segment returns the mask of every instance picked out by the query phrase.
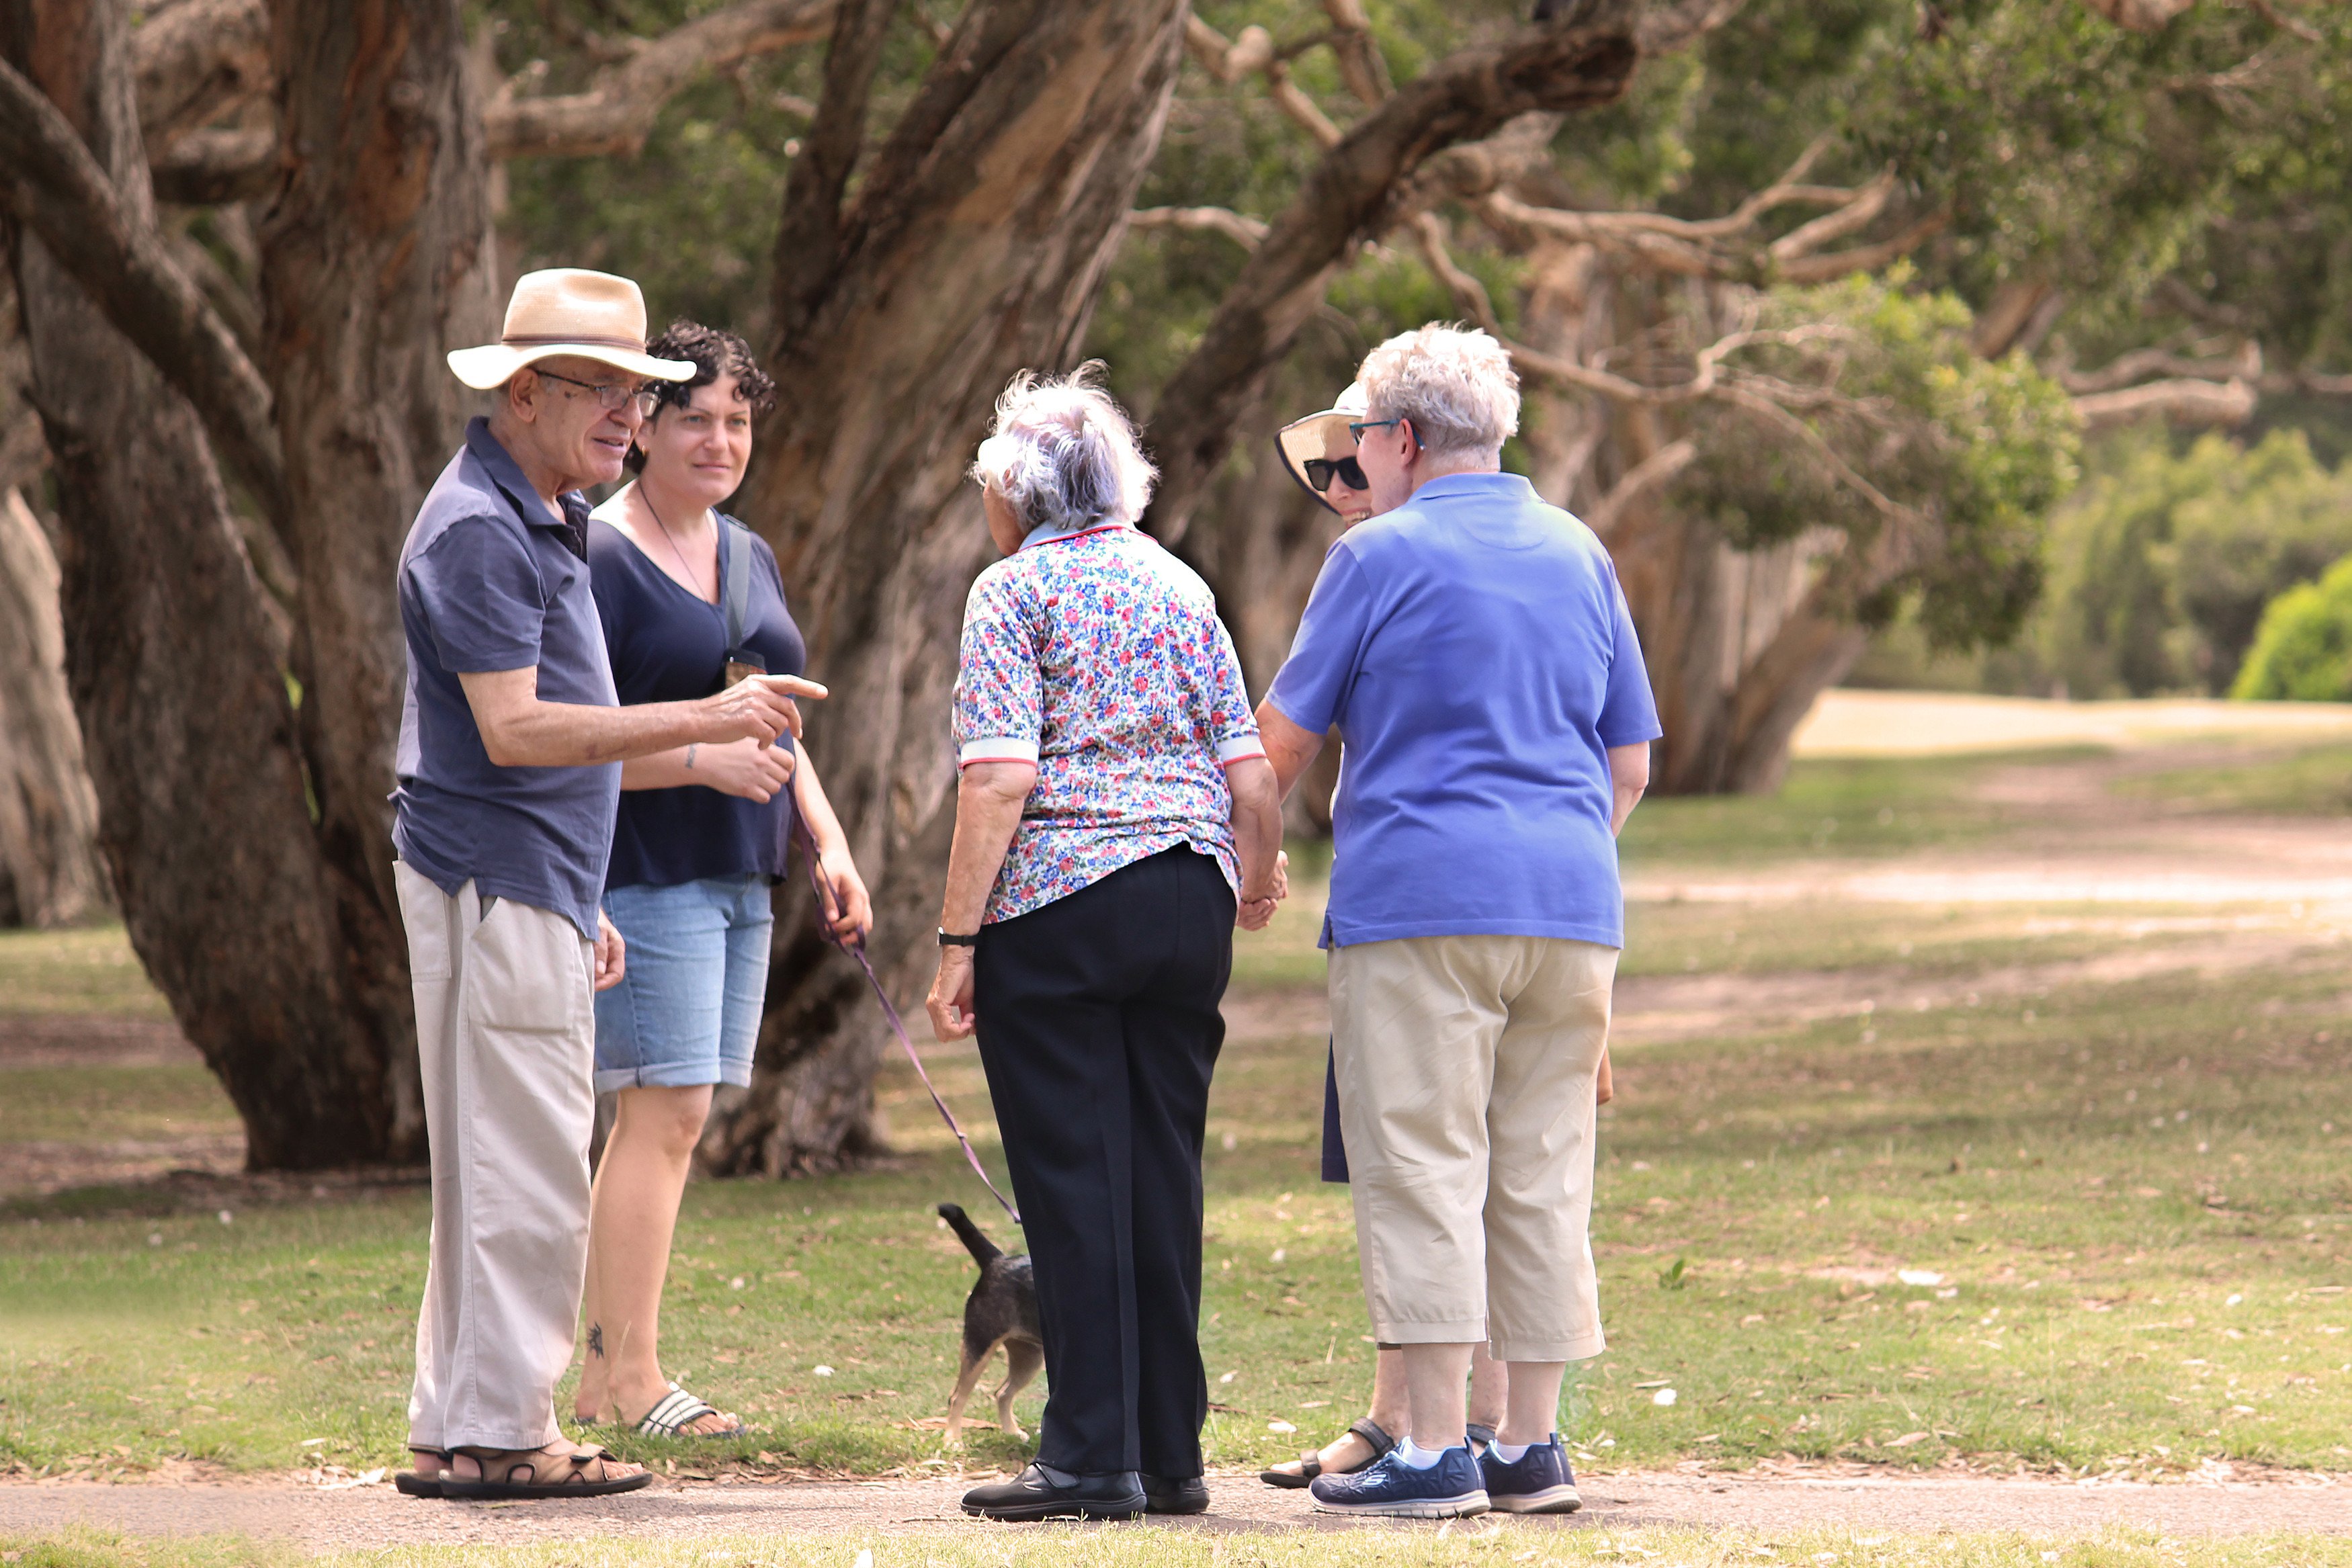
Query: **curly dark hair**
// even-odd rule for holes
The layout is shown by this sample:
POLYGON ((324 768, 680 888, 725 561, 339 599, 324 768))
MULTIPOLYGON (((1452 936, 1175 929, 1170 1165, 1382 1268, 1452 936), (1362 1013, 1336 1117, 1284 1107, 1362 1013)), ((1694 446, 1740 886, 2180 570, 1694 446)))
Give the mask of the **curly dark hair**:
MULTIPOLYGON (((712 383, 722 374, 735 375, 741 394, 754 413, 764 413, 775 403, 776 389, 772 379, 759 368, 748 341, 737 334, 680 319, 647 345, 647 354, 658 359, 693 361, 697 373, 685 382, 658 382, 651 383, 658 397, 654 417, 667 408, 688 406, 696 389, 712 383)), ((633 444, 624 461, 630 473, 642 472, 645 454, 633 444)))

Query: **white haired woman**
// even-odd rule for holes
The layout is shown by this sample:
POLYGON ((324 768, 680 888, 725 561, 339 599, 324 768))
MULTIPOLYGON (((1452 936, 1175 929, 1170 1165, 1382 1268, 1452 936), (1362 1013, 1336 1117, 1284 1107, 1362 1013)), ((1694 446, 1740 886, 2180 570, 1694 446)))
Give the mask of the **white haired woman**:
POLYGON ((1659 725, 1631 616, 1606 550, 1590 530, 1499 465, 1519 409, 1517 382, 1504 348, 1484 333, 1433 325, 1380 344, 1360 370, 1370 412, 1349 424, 1375 517, 1343 534, 1326 559, 1292 650, 1258 714, 1268 756, 1287 788, 1338 727, 1348 753, 1334 810, 1334 872, 1326 925, 1338 1088, 1368 1305, 1377 1340, 1402 1346, 1410 1427, 1408 1440, 1363 1471, 1313 1479, 1316 1506, 1333 1511, 1420 1516, 1574 1510, 1580 1499, 1554 1424, 1565 1363, 1598 1354, 1604 1345, 1589 1238, 1595 1101, 1623 925, 1614 836, 1642 795, 1659 725), (1477 1343, 1509 1365, 1507 1405, 1496 1444, 1475 1455, 1465 1440, 1465 1379, 1477 1343))
POLYGON ((973 467, 991 538, 1004 556, 974 581, 966 608, 953 719, 961 768, 954 840, 940 919, 941 962, 927 1004, 940 1040, 977 1035, 1034 1264, 1049 1386, 1037 1460, 1014 1479, 967 1492, 965 1511, 1006 1520, 1197 1512, 1207 1505, 1199 1438, 1208 1398, 1197 1341, 1202 1222, 1201 1150, 1234 925, 1263 926, 1281 894, 1280 810, 1233 645, 1202 580, 1136 528, 1154 476, 1126 417, 1087 368, 1068 378, 1016 377, 973 467))

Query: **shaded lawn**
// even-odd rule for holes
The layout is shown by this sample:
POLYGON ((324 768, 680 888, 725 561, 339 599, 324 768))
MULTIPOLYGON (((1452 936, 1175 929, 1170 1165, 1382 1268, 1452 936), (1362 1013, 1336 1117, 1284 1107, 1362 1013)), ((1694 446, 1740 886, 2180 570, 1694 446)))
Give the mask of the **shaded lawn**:
POLYGON ((2112 789, 2122 797, 2156 801, 2175 811, 2213 815, 2251 814, 2337 816, 2352 814, 2352 746, 2339 745, 2257 752, 2221 763, 2168 769, 2116 780, 2112 789))
POLYGON ((52 931, 0 931, 0 1013, 96 1013, 152 1018, 168 1017, 168 1007, 146 977, 119 924, 52 931))
POLYGON ((198 1064, 12 1069, 0 1077, 0 1144, 43 1142, 107 1142, 161 1139, 236 1130, 239 1121, 212 1072, 198 1064))
MULTIPOLYGON (((2242 977, 2227 994, 2181 979, 2057 994, 2021 1008, 1908 1011, 1757 1036, 1626 1051, 1604 1135, 1595 1233, 1613 1346, 1571 1380, 1561 1427, 1593 1464, 1633 1465, 1797 1453, 1928 1464, 1955 1454, 2096 1470, 2188 1469, 2205 1456, 2352 1469, 2352 1061, 2340 976, 2319 965, 2242 977), (1905 1268, 1944 1277, 1916 1287, 1890 1276, 1905 1268)), ((236 1212, 80 1218, 55 1203, 0 1228, 0 1457, 32 1469, 146 1464, 177 1453, 246 1468, 397 1459, 426 1220, 421 1192, 236 1212)), ((874 1472, 950 1463, 921 1420, 942 1410, 969 1260, 928 1210, 953 1197, 1010 1241, 901 1073, 890 1073, 886 1103, 909 1155, 903 1169, 785 1184, 701 1183, 688 1194, 664 1333, 671 1370, 765 1430, 732 1444, 618 1439, 623 1451, 694 1468, 733 1458, 874 1472)), ((1206 1319, 1212 1463, 1256 1465, 1335 1433, 1362 1411, 1370 1366, 1344 1193, 1313 1179, 1321 1039, 1237 1041, 1222 1067, 1210 1125, 1206 1319)), ((935 1072, 989 1145, 982 1078, 969 1051, 939 1051, 935 1072)), ((1011 1464, 1021 1448, 982 1430, 969 1458, 1011 1464)))

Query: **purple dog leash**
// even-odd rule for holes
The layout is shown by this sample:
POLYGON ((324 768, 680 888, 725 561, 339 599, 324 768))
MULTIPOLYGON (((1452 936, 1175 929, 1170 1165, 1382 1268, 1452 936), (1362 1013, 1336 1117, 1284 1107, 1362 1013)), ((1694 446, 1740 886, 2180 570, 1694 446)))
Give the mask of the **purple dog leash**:
POLYGON ((857 961, 898 1040, 948 1128, 958 1140, 972 1170, 1017 1226, 1022 1220, 1018 1210, 997 1187, 981 1163, 967 1134, 929 1076, 898 1009, 890 999, 866 951, 862 939, 834 937, 830 925, 837 911, 831 891, 819 873, 817 852, 811 834, 797 810, 790 813, 793 841, 800 847, 812 887, 825 918, 824 939, 857 961))

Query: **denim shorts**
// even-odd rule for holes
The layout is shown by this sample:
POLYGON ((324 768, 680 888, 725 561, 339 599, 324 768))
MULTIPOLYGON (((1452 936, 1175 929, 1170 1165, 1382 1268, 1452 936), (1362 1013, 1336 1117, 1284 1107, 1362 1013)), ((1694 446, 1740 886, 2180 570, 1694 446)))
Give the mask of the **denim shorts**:
POLYGON ((595 1092, 602 1093, 627 1088, 748 1084, 764 1001, 772 922, 768 882, 748 873, 668 885, 627 885, 608 889, 601 903, 625 943, 624 979, 595 997, 595 1092))

